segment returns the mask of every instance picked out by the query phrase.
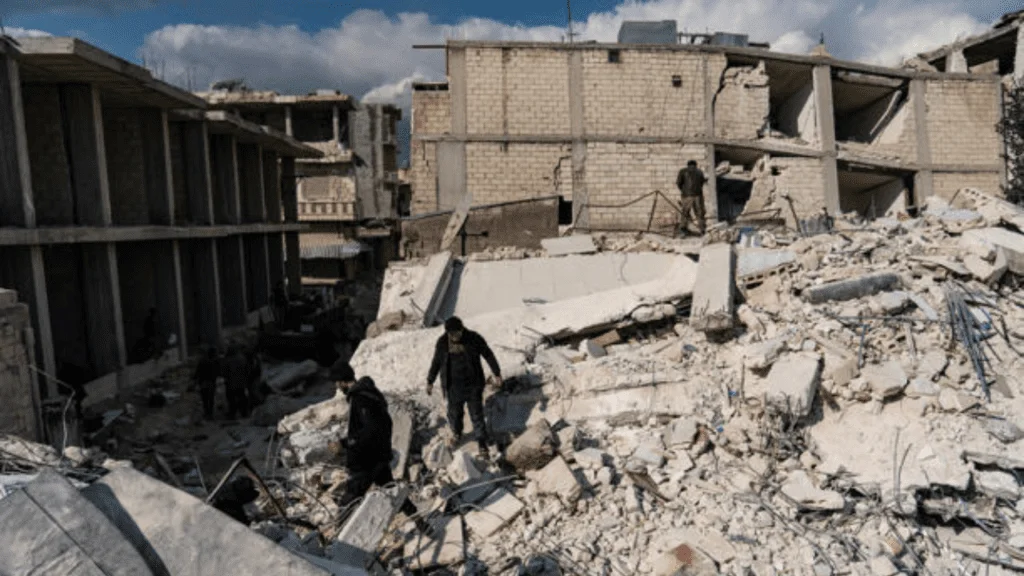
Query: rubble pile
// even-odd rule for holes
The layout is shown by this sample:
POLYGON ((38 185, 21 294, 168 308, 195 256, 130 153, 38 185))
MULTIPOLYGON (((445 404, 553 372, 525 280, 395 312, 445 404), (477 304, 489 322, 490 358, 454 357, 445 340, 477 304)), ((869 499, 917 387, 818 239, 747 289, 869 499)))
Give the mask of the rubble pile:
MULTIPOLYGON (((477 458, 474 444, 447 448, 441 401, 421 391, 437 330, 407 325, 363 342, 352 362, 358 373, 371 374, 392 401, 417 414, 408 467, 409 493, 436 531, 431 537, 417 532, 408 518, 387 507, 396 520, 379 538, 378 559, 400 574, 444 567, 464 573, 574 574, 996 574, 1024 570, 1024 508, 1018 474, 1024 467, 1020 415, 1024 381, 1024 299, 1019 290, 1020 212, 967 190, 950 204, 932 200, 919 218, 839 219, 830 233, 807 237, 762 231, 747 235, 731 260, 726 252, 696 278, 696 286, 635 301, 633 308, 605 309, 600 322, 551 320, 565 309, 580 315, 579 299, 545 302, 463 320, 492 342, 508 380, 487 399, 489 425, 504 451, 501 458, 477 458), (735 298, 724 298, 700 285, 712 276, 736 283, 735 298), (519 319, 518 348, 510 352, 508 326, 519 319), (658 313, 636 315, 636 305, 658 313)), ((654 250, 696 255, 701 246, 646 235, 622 242, 622 235, 594 238, 598 250, 654 250)), ((294 416, 304 420, 305 432, 333 437, 344 420, 344 401, 338 398, 294 416)), ((324 482, 324 462, 293 467, 291 474, 320 473, 320 486, 338 484, 344 472, 334 468, 324 482)))

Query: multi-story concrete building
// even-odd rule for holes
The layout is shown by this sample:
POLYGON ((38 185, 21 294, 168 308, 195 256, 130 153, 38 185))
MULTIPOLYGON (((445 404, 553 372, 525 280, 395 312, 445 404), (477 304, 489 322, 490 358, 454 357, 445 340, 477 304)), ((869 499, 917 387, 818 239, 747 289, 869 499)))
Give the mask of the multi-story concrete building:
POLYGON ((295 158, 319 157, 321 153, 281 133, 221 112, 207 112, 204 100, 153 78, 147 71, 73 38, 27 38, 0 43, 0 286, 15 290, 30 312, 34 356, 39 371, 51 376, 42 379, 43 396, 55 397, 59 391, 52 377, 75 368, 92 398, 102 398, 153 376, 154 371, 180 360, 201 343, 219 344, 232 328, 256 324, 269 305, 273 287, 285 280, 294 294, 300 282, 295 158), (147 323, 154 323, 161 343, 168 343, 162 364, 137 353, 147 323))
POLYGON ((359 266, 373 266, 393 259, 396 243, 393 223, 398 214, 399 185, 396 128, 401 116, 401 110, 389 105, 359 103, 350 96, 335 91, 321 90, 307 96, 281 95, 274 92, 243 90, 217 90, 199 94, 215 109, 229 110, 251 121, 274 127, 324 153, 322 158, 301 160, 297 166, 299 209, 299 219, 310 226, 300 239, 305 274, 310 281, 316 278, 331 279, 351 277, 359 266))
POLYGON ((625 229, 670 228, 677 219, 676 171, 694 159, 710 178, 704 190, 709 219, 811 220, 822 214, 855 211, 874 216, 917 206, 932 193, 948 197, 963 185, 998 193, 1005 174, 999 158, 1002 148, 995 126, 1001 115, 999 79, 987 76, 895 69, 833 59, 820 47, 811 55, 788 55, 754 47, 707 44, 629 44, 450 41, 446 44, 447 82, 414 85, 411 162, 414 215, 452 208, 468 193, 474 206, 557 195, 572 203, 571 221, 579 229, 625 229))

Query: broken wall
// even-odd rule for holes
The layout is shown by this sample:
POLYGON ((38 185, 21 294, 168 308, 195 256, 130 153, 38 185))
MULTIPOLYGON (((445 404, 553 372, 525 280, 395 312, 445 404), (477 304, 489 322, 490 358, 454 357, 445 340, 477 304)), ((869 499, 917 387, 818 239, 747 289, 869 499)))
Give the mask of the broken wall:
POLYGON ((769 78, 763 61, 756 66, 736 66, 727 68, 721 76, 721 83, 714 101, 715 117, 715 135, 722 138, 755 140, 759 137, 759 133, 766 124, 770 111, 769 78))
POLYGON ((571 197, 572 159, 571 145, 565 144, 500 143, 468 143, 466 147, 466 171, 467 189, 472 196, 474 205, 483 205, 563 194, 571 197))
MULTIPOLYGON (((645 229, 650 219, 654 196, 627 206, 622 206, 653 191, 659 191, 678 206, 679 194, 676 184, 677 173, 690 160, 695 160, 706 175, 714 174, 707 155, 707 148, 700 145, 655 144, 634 144, 599 142, 589 142, 587 146, 587 159, 585 180, 589 195, 589 226, 593 229, 605 230, 624 229, 645 229)), ((674 226, 678 218, 678 210, 659 197, 651 226, 655 229, 674 226)), ((574 214, 582 208, 573 206, 574 214)))
POLYGON ((355 179, 347 165, 341 168, 336 165, 296 163, 297 193, 300 202, 333 201, 354 203, 356 199, 356 188, 355 179))
POLYGON ((564 135, 570 132, 568 55, 560 50, 543 50, 504 48, 471 48, 466 50, 466 107, 467 129, 469 134, 509 134, 564 135))
MULTIPOLYGON (((529 249, 541 249, 540 240, 558 235, 558 198, 546 198, 523 202, 519 202, 498 206, 474 208, 468 220, 467 230, 472 233, 487 231, 488 237, 467 237, 467 253, 479 252, 491 247, 515 247, 529 249)), ((449 211, 440 214, 402 220, 403 255, 407 258, 418 258, 433 255, 438 251, 451 215, 449 211)), ((452 250, 458 253, 461 249, 461 240, 457 238, 452 250)))
POLYGON ((916 162, 918 158, 918 146, 916 128, 916 116, 913 105, 906 91, 896 91, 891 96, 881 99, 873 104, 844 118, 843 125, 846 130, 845 134, 837 133, 837 138, 844 141, 839 144, 841 150, 847 150, 859 155, 897 160, 905 162, 916 162))
POLYGON ((926 99, 928 112, 927 127, 933 164, 964 165, 994 167, 999 165, 1002 152, 1002 144, 995 127, 1000 118, 998 83, 963 80, 928 80, 926 91, 926 99))
MULTIPOLYGON (((725 63, 725 56, 660 50, 646 50, 632 46, 627 50, 618 51, 619 62, 609 62, 609 50, 586 50, 582 52, 584 132, 589 135, 668 137, 678 138, 706 134, 705 66, 715 90, 725 63), (674 85, 673 76, 679 76, 679 86, 674 85)), ((568 91, 567 81, 562 82, 562 90, 568 91)), ((562 133, 569 133, 567 125, 562 133)), ((563 62, 568 56, 561 54, 563 62)))
POLYGON ((817 116, 817 106, 813 83, 809 81, 800 90, 791 96, 776 109, 775 114, 776 128, 788 135, 796 137, 812 146, 818 146, 820 142, 819 130, 817 116))
POLYGON ((417 215, 433 212, 438 209, 437 186, 437 148, 436 143, 412 139, 410 143, 410 162, 409 177, 412 189, 411 215, 417 215))
POLYGON ((0 434, 9 434, 32 440, 38 440, 40 435, 36 417, 36 394, 34 390, 34 378, 30 368, 31 363, 30 348, 26 332, 30 327, 30 318, 28 306, 18 302, 17 292, 0 288, 0 434))
POLYGON ((801 219, 812 217, 820 213, 824 203, 824 171, 820 160, 813 158, 781 157, 765 156, 755 164, 752 174, 754 179, 751 196, 745 207, 744 215, 772 209, 778 210, 778 216, 785 219, 788 226, 796 226, 788 202, 783 198, 784 194, 789 196, 793 204, 793 209, 801 219))

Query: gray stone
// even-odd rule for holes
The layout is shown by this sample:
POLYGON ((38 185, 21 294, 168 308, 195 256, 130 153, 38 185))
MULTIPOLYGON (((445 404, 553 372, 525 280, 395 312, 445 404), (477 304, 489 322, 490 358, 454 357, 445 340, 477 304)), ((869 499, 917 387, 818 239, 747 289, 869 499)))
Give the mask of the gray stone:
POLYGON ((506 450, 505 459, 519 471, 539 469, 546 465, 555 456, 555 440, 552 434, 550 426, 547 420, 541 419, 511 443, 506 450))
POLYGON ((944 352, 936 350, 932 350, 925 353, 918 362, 917 371, 917 376, 934 382, 946 369, 949 363, 948 357, 944 352))
POLYGON ((652 467, 659 468, 664 465, 666 459, 663 446, 659 442, 647 441, 636 447, 632 454, 632 458, 637 461, 652 467))
POLYGON ((505 489, 499 489, 484 500, 471 512, 466 515, 466 523, 469 530, 481 538, 487 538, 515 519, 526 506, 505 489))
POLYGON ((559 451, 564 455, 575 451, 579 440, 579 430, 574 426, 570 425, 559 430, 556 435, 558 440, 559 451))
POLYGON ((935 383, 928 379, 922 378, 914 378, 904 391, 905 396, 912 398, 936 397, 941 393, 941 388, 935 383))
POLYGON ((799 507, 806 510, 823 511, 831 511, 842 510, 845 505, 842 495, 833 491, 819 489, 813 483, 807 473, 801 470, 791 472, 781 492, 797 503, 799 507))
POLYGON ((586 448, 575 453, 575 461, 583 468, 591 470, 598 470, 603 467, 607 456, 604 452, 596 448, 586 448))
POLYGON ((879 303, 883 311, 888 314, 897 314, 905 310, 911 302, 909 296, 906 292, 898 291, 893 292, 887 292, 879 295, 879 303))
POLYGON ((560 457, 556 457, 543 470, 528 473, 528 477, 530 477, 536 482, 539 493, 557 496, 567 503, 575 503, 582 494, 582 487, 573 473, 564 460, 560 457))
POLYGON ((861 372, 861 376, 866 380, 872 392, 874 399, 883 400, 899 395, 907 385, 908 381, 907 376, 899 362, 893 360, 879 365, 869 365, 864 367, 861 372))
POLYGON ((1014 476, 1006 472, 998 471, 986 471, 982 472, 976 471, 973 474, 973 478, 978 489, 983 493, 990 496, 1007 500, 1016 501, 1020 496, 1020 487, 1014 476))
POLYGON ((1012 422, 1007 420, 989 419, 985 421, 983 426, 988 433, 1000 441, 1006 444, 1012 444, 1024 437, 1024 432, 1012 422))
POLYGON ((777 361, 773 366, 767 380, 767 399, 769 404, 779 410, 791 410, 795 415, 802 417, 810 414, 820 380, 821 368, 821 356, 817 354, 798 353, 789 355, 777 361))
POLYGON ((390 494, 382 490, 376 490, 365 495, 359 506, 343 527, 331 548, 330 555, 333 560, 342 564, 364 567, 373 559, 386 529, 408 493, 408 489, 394 489, 394 493, 390 494))
POLYGON ((757 370, 761 370, 769 368, 779 357, 786 347, 786 337, 780 337, 749 345, 744 349, 744 360, 745 366, 757 370))
POLYGON ((664 441, 667 446, 672 447, 678 446, 689 447, 693 442, 698 430, 698 425, 696 420, 691 417, 681 417, 671 422, 664 441))
POLYGON ((331 447, 332 443, 337 442, 341 436, 340 427, 334 426, 325 430, 303 430, 290 435, 287 440, 287 446, 294 459, 299 465, 304 466, 326 461, 332 458, 333 452, 331 447))

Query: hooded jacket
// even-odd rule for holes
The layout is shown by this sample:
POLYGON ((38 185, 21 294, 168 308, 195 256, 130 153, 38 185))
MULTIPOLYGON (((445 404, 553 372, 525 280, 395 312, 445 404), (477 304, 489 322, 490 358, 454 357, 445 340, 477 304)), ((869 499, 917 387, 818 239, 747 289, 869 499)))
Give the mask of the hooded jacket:
POLYGON ((466 390, 483 390, 486 381, 481 360, 485 360, 495 375, 500 375, 500 367, 495 356, 484 338, 479 334, 468 329, 463 331, 461 343, 465 348, 470 371, 469 382, 450 383, 449 372, 449 338, 447 333, 441 335, 436 344, 434 356, 428 375, 428 382, 432 384, 440 373, 442 387, 448 394, 452 393, 452 385, 459 385, 459 392, 466 390))
POLYGON ((347 438, 346 443, 348 450, 348 467, 352 469, 371 468, 381 463, 390 463, 392 456, 391 440, 392 432, 392 421, 388 411, 387 401, 370 377, 362 377, 345 394, 350 406, 347 438))

